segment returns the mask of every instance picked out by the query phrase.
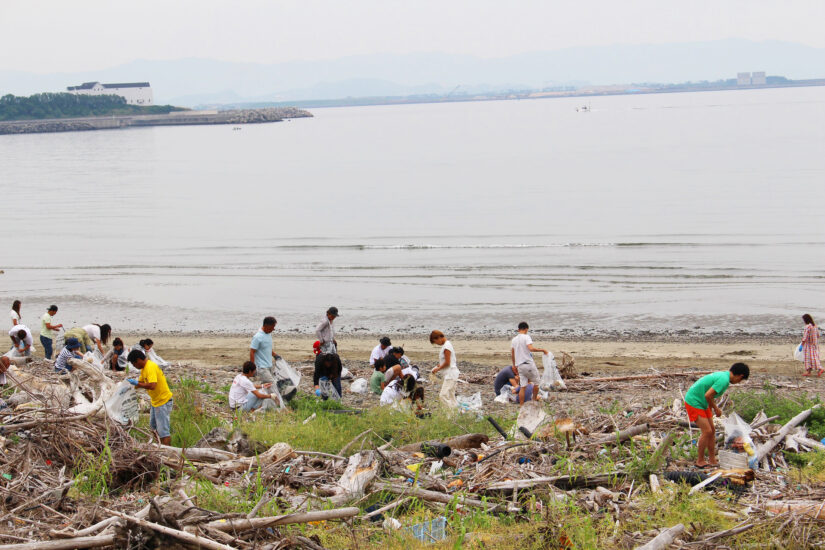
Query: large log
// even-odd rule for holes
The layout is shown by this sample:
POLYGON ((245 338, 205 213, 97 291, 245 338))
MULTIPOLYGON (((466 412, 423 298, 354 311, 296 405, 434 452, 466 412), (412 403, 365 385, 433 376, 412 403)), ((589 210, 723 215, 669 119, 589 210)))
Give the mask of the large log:
POLYGON ((386 491, 395 494, 415 497, 423 500, 445 504, 449 504, 455 499, 459 505, 476 507, 485 509, 489 512, 495 511, 501 508, 505 508, 507 512, 518 513, 522 510, 517 506, 491 503, 472 498, 465 495, 444 493, 436 491, 431 491, 415 487, 390 484, 385 484, 381 488, 386 491))
POLYGON ((270 517, 246 519, 247 518, 215 520, 207 523, 206 527, 224 532, 237 532, 285 525, 346 518, 355 516, 361 511, 356 507, 348 507, 335 509, 297 513, 270 517))
POLYGON ((757 462, 761 462, 773 449, 777 445, 784 440, 786 435, 790 432, 790 430, 800 424, 809 417, 813 409, 820 407, 816 404, 815 406, 798 414, 785 424, 771 439, 767 440, 764 444, 760 445, 756 452, 756 456, 757 462))
POLYGON ((817 519, 825 519, 825 501, 797 500, 768 500, 764 506, 767 511, 774 514, 781 514, 789 512, 810 517, 817 519))
MULTIPOLYGON (((208 550, 236 550, 235 548, 212 540, 207 538, 154 523, 132 516, 109 509, 104 509, 108 513, 126 520, 126 521, 157 532, 177 539, 193 545, 198 548, 204 548, 208 550)), ((75 539, 68 539, 63 542, 70 542, 75 539)))
POLYGON ((221 474, 231 472, 245 472, 252 466, 256 464, 263 466, 277 463, 296 456, 291 446, 286 443, 276 443, 265 452, 256 457, 244 457, 220 462, 203 467, 203 473, 209 476, 220 477, 221 474))
POLYGON ((0 545, 0 550, 67 550, 104 547, 113 545, 115 540, 115 533, 106 533, 101 535, 49 541, 14 544, 0 545))
MULTIPOLYGON (((453 449, 471 449, 480 448, 481 444, 489 442, 489 438, 486 434, 474 433, 448 438, 441 442, 453 449)), ((398 448, 398 450, 408 452, 420 452, 422 444, 427 442, 420 442, 412 444, 406 445, 398 448)))
POLYGON ((235 460, 239 458, 237 454, 213 448, 202 448, 198 447, 182 448, 160 445, 159 447, 164 454, 176 458, 180 458, 182 454, 186 459, 199 462, 208 462, 213 463, 218 462, 235 460))
POLYGON ((684 525, 680 523, 668 529, 666 529, 646 544, 638 547, 634 550, 663 550, 672 544, 676 537, 684 531, 684 525))
POLYGON ((640 424, 621 431, 595 438, 587 443, 589 444, 596 445, 603 445, 620 443, 634 436, 649 432, 649 424, 640 424))
POLYGON ((618 477, 626 476, 625 472, 614 471, 612 472, 590 476, 584 475, 572 475, 549 476, 497 482, 482 489, 486 492, 507 492, 515 490, 520 490, 545 485, 552 485, 567 489, 582 487, 593 487, 610 484, 610 481, 618 477))

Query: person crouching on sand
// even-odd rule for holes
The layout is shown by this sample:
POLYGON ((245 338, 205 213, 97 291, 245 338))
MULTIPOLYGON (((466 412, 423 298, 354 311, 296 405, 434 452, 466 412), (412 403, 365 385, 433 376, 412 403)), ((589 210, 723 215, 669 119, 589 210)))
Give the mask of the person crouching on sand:
POLYGON ((256 384, 251 380, 256 374, 257 369, 254 362, 250 361, 246 361, 242 368, 242 373, 238 374, 233 381, 228 396, 230 410, 236 410, 251 411, 260 410, 264 411, 278 408, 271 395, 261 390, 265 390, 271 387, 271 383, 256 384))
POLYGON ((451 408, 457 408, 458 404, 455 397, 455 391, 460 372, 457 366, 457 359, 452 344, 440 330, 435 330, 430 333, 429 339, 430 343, 436 345, 441 346, 439 354, 439 364, 432 371, 433 375, 444 370, 444 378, 441 390, 439 394, 439 398, 444 405, 451 408))
POLYGON ((148 360, 142 351, 133 349, 128 356, 128 362, 141 371, 138 379, 131 378, 127 379, 134 387, 146 389, 151 399, 150 418, 150 426, 160 440, 162 445, 171 445, 171 413, 173 406, 173 396, 162 370, 155 362, 148 360))
POLYGON ((713 412, 720 418, 722 413, 714 400, 721 397, 731 384, 737 384, 749 378, 749 366, 744 363, 734 363, 728 371, 722 371, 709 374, 701 378, 691 386, 685 395, 685 405, 690 422, 695 422, 701 430, 701 434, 697 443, 698 449, 696 466, 700 468, 717 465, 715 443, 715 431, 713 423, 713 412), (709 459, 705 462, 705 454, 706 450, 709 459))

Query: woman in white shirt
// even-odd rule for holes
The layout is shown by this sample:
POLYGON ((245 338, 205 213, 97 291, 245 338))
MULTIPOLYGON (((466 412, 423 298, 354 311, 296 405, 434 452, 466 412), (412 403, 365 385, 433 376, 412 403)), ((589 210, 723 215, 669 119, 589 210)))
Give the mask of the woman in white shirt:
POLYGON ((444 378, 439 397, 442 403, 451 408, 457 408, 458 404, 455 397, 455 391, 460 372, 457 366, 456 356, 453 347, 451 343, 440 330, 433 330, 429 337, 430 344, 442 346, 439 353, 439 364, 432 371, 433 375, 444 370, 444 378))
POLYGON ((111 334, 111 329, 110 325, 106 324, 101 325, 97 324, 92 324, 82 327, 86 332, 91 340, 94 342, 101 354, 105 354, 104 346, 106 345, 111 334))
POLYGON ((10 316, 12 324, 12 327, 16 326, 21 323, 21 313, 20 315, 21 301, 19 300, 14 300, 10 312, 10 316))

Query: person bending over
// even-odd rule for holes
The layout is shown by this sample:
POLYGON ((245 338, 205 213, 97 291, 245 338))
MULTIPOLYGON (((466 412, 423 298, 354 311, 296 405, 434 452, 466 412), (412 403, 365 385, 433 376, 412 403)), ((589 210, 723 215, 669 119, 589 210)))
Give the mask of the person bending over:
POLYGON ((384 359, 389 352, 391 348, 391 341, 389 337, 384 336, 379 340, 379 344, 372 350, 369 361, 370 365, 374 366, 375 362, 379 359, 384 359))
POLYGON ((111 334, 111 328, 109 324, 90 324, 82 327, 101 354, 105 354, 104 346, 106 345, 111 334))
POLYGON ((105 355, 102 362, 104 366, 106 366, 115 371, 124 371, 128 362, 126 358, 127 354, 124 344, 120 338, 114 338, 112 347, 105 355))
POLYGON ((8 333, 13 345, 13 349, 21 356, 31 356, 32 354, 33 339, 31 331, 24 324, 17 324, 8 333))
POLYGON ((72 371, 72 367, 68 360, 73 358, 82 360, 83 356, 78 351, 81 346, 80 342, 75 338, 69 338, 65 340, 63 348, 56 358, 54 365, 55 372, 59 374, 64 374, 72 371))
POLYGON ((173 406, 173 396, 162 370, 155 362, 148 360, 142 351, 133 349, 128 356, 127 360, 141 372, 138 379, 131 378, 127 380, 137 388, 145 388, 151 399, 150 418, 150 426, 160 440, 162 445, 171 445, 171 413, 173 406))
POLYGON ((341 387, 341 375, 343 367, 339 356, 334 353, 322 353, 316 356, 313 378, 313 383, 316 395, 320 397, 326 398, 320 388, 320 381, 325 380, 331 382, 333 386, 338 393, 339 398, 343 395, 341 387))
POLYGON ((716 403, 716 399, 722 396, 731 384, 737 384, 749 378, 749 366, 744 363, 735 363, 726 371, 715 372, 702 377, 692 385, 685 395, 685 405, 690 422, 695 422, 701 430, 701 434, 697 443, 698 449, 696 466, 700 468, 717 465, 715 443, 715 431, 713 423, 713 412, 719 417, 723 415, 716 403), (708 456, 707 462, 705 458, 706 451, 708 456))

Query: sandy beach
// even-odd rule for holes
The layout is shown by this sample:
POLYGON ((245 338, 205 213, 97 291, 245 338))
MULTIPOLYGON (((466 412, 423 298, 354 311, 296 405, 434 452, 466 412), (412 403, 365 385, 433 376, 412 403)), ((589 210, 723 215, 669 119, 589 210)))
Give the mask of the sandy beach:
MULTIPOLYGON (((536 343, 554 352, 567 352, 574 357, 576 370, 602 376, 648 371, 652 368, 660 369, 688 367, 715 369, 726 369, 735 361, 746 361, 755 371, 781 375, 801 374, 801 365, 791 359, 792 342, 755 340, 710 342, 544 340, 534 337, 536 343)), ((248 357, 248 347, 253 331, 246 335, 196 334, 127 334, 121 336, 127 344, 148 336, 154 340, 156 349, 165 359, 205 367, 240 366, 248 357)), ((506 367, 510 360, 510 338, 494 337, 485 338, 456 336, 452 338, 460 366, 469 364, 478 367, 506 367)), ((298 363, 311 361, 314 336, 279 333, 273 332, 275 350, 290 361, 298 363)), ((423 335, 389 334, 394 345, 400 345, 415 364, 432 366, 436 364, 438 347, 431 345, 423 335)), ((369 336, 340 334, 338 338, 340 354, 345 363, 366 364, 372 349, 377 343, 378 335, 369 336)))

